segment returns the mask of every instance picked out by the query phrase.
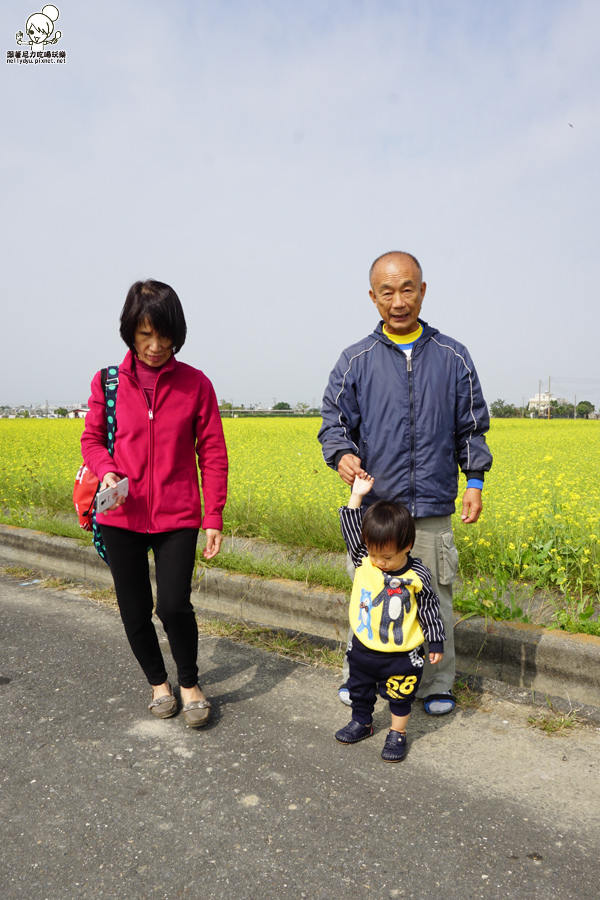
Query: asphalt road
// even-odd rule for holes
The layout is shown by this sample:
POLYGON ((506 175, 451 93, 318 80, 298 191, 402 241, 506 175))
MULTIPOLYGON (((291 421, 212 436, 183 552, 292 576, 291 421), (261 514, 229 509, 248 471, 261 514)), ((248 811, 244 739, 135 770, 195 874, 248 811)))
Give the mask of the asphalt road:
POLYGON ((597 900, 600 869, 600 731, 586 726, 565 737, 550 737, 526 724, 532 709, 485 695, 478 707, 436 720, 416 708, 410 724, 409 757, 397 766, 384 763, 379 757, 388 721, 383 704, 377 704, 375 737, 351 748, 338 745, 332 734, 350 718, 336 697, 339 676, 220 638, 201 638, 200 661, 203 685, 214 705, 211 725, 196 732, 186 729, 181 717, 158 722, 146 710, 149 692, 126 643, 117 613, 73 592, 61 592, 0 577, 1 822, 0 893, 2 900, 72 900, 104 898, 131 900, 308 898, 312 900, 412 898, 555 900, 597 900))

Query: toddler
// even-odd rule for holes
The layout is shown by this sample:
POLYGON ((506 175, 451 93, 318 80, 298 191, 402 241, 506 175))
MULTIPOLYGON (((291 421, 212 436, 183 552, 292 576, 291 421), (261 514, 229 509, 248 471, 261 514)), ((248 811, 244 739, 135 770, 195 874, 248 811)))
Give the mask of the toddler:
POLYGON ((342 744, 353 744, 373 735, 372 716, 378 690, 381 697, 390 703, 391 725, 381 756, 384 761, 396 763, 406 756, 406 730, 411 708, 423 672, 424 640, 429 642, 429 661, 434 665, 442 659, 445 631, 440 615, 439 600, 432 588, 430 571, 420 560, 409 556, 415 537, 414 519, 403 504, 380 500, 370 506, 364 514, 361 508, 363 498, 372 488, 375 479, 367 475, 355 477, 348 505, 339 509, 342 533, 356 570, 349 610, 350 623, 353 634, 347 653, 350 673, 347 684, 352 706, 352 721, 334 735, 342 744))

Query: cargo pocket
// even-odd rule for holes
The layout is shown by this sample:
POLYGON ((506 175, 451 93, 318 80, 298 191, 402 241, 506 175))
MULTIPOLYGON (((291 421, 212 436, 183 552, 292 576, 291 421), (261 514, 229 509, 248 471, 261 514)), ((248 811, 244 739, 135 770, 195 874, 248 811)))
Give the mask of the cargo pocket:
POLYGON ((441 532, 438 537, 437 555, 438 557, 438 580, 440 584, 449 585, 453 583, 456 577, 458 570, 458 552, 454 544, 452 529, 447 530, 449 531, 441 532))

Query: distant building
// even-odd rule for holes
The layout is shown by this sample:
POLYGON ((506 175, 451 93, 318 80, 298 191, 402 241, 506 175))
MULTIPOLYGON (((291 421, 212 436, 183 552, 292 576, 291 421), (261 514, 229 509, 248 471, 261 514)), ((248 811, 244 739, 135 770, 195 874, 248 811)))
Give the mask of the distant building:
POLYGON ((5 418, 57 418, 56 409, 63 409, 67 410, 67 418, 84 418, 89 410, 87 403, 73 404, 46 404, 42 405, 34 405, 26 406, 22 405, 14 406, 0 406, 0 417, 5 418))
POLYGON ((555 401, 560 406, 565 406, 570 402, 565 398, 558 398, 552 395, 550 392, 546 391, 535 395, 528 402, 528 412, 542 416, 547 415, 549 406, 555 401))

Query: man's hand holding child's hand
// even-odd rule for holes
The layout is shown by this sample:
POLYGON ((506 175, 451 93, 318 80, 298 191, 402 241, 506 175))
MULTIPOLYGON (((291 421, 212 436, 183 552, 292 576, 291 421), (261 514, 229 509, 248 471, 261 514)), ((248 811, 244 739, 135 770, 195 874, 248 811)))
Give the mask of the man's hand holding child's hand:
POLYGON ((365 473, 364 475, 356 475, 352 485, 352 493, 358 496, 364 496, 370 492, 374 482, 374 478, 365 473))

